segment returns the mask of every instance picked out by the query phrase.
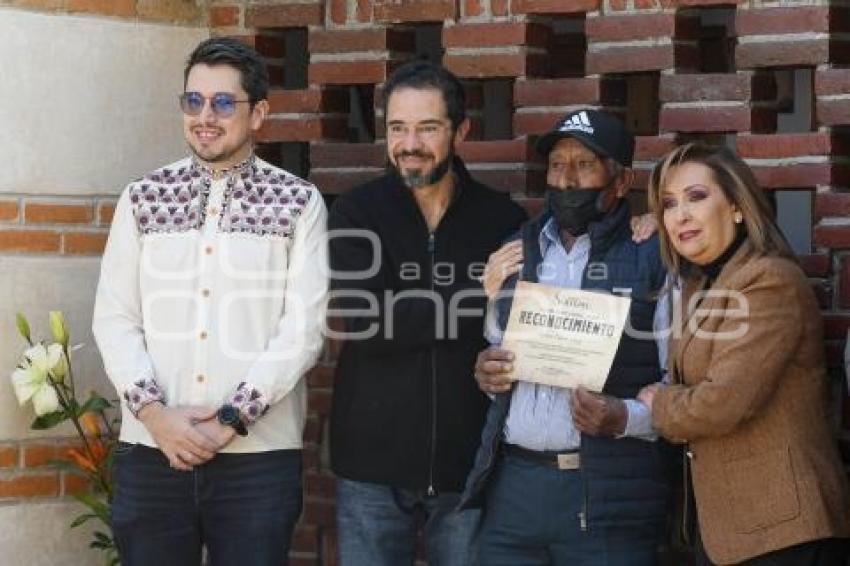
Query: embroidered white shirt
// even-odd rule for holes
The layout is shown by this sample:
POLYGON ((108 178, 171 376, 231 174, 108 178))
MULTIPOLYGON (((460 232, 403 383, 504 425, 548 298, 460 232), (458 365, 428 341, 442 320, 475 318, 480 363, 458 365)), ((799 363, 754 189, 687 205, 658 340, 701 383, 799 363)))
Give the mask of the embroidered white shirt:
POLYGON ((254 157, 214 180, 211 172, 188 158, 154 172, 129 185, 119 198, 104 255, 96 297, 93 329, 109 378, 128 402, 122 405, 122 441, 156 445, 134 412, 147 394, 162 395, 167 406, 221 406, 225 401, 237 405, 250 426, 248 437, 236 436, 224 452, 253 452, 301 447, 306 411, 306 386, 303 377, 315 362, 322 345, 328 285, 326 209, 319 191, 313 185, 254 157))

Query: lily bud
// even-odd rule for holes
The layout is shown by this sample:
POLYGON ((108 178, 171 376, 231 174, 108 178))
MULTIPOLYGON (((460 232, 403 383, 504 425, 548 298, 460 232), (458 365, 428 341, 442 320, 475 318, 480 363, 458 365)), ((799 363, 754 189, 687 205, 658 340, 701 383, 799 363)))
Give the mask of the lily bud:
POLYGON ((50 327, 55 341, 63 346, 63 348, 67 348, 69 341, 69 334, 66 321, 61 311, 50 311, 49 318, 50 327))
POLYGON ((16 325, 18 330, 22 337, 26 339, 30 344, 32 343, 31 336, 31 332, 29 324, 25 316, 21 313, 16 313, 16 325))

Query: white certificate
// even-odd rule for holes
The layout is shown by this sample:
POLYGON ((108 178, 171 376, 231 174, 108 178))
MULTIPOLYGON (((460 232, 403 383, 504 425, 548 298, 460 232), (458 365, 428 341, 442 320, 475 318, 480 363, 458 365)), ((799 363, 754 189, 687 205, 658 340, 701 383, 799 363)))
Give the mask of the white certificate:
POLYGON ((527 282, 518 282, 501 348, 514 352, 515 356, 513 376, 521 380, 562 387, 573 388, 580 386, 597 393, 603 389, 621 338, 629 312, 630 298, 603 293, 569 289, 527 282))

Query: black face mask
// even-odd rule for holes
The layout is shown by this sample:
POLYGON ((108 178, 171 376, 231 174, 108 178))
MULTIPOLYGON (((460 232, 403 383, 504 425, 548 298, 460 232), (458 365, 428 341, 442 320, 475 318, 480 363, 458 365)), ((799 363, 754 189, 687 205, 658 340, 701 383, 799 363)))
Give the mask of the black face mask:
POLYGON ((562 190, 552 187, 547 187, 547 206, 560 229, 564 230, 577 237, 586 233, 590 223, 600 220, 604 215, 602 199, 604 188, 586 189, 576 189, 562 190))

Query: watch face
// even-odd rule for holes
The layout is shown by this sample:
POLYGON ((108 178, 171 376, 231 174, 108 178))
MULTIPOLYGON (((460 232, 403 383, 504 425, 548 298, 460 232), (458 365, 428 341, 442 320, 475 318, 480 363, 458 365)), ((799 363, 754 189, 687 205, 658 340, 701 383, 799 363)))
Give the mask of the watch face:
POLYGON ((227 425, 231 425, 239 420, 239 411, 234 406, 227 405, 220 408, 218 412, 218 418, 220 423, 227 425))

